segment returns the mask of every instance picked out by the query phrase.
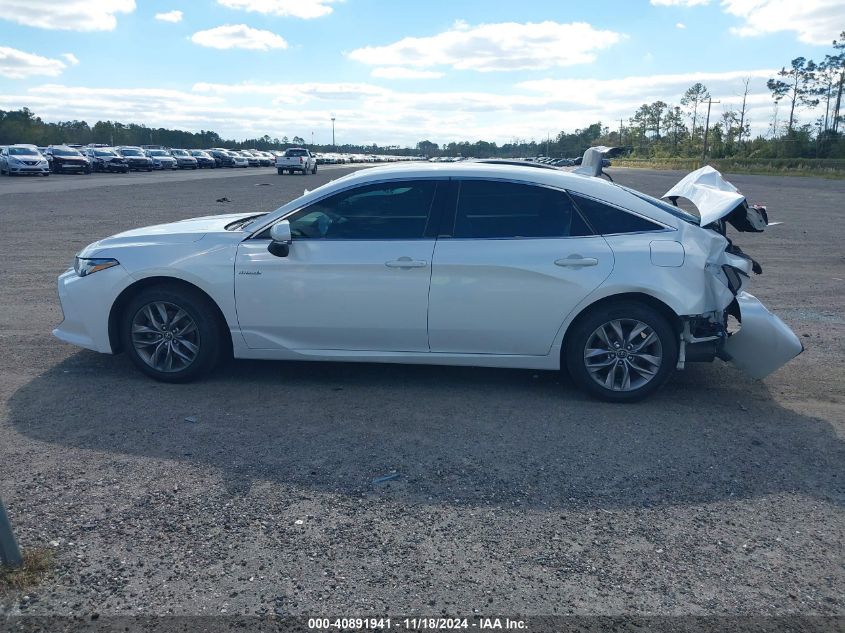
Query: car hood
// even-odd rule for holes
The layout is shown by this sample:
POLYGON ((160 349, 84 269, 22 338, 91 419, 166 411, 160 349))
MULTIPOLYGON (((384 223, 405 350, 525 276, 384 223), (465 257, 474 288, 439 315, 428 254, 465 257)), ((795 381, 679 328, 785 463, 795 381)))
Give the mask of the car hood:
POLYGON ((701 217, 700 226, 708 226, 724 218, 740 231, 760 232, 768 223, 765 207, 749 207, 745 198, 736 187, 724 179, 719 171, 710 166, 705 166, 688 174, 662 196, 674 202, 679 198, 684 198, 695 204, 701 217))
POLYGON ((225 227, 235 221, 255 216, 256 212, 248 213, 227 214, 199 217, 176 222, 156 225, 126 231, 93 243, 85 248, 79 255, 83 257, 90 257, 103 255, 105 251, 115 248, 134 246, 146 246, 154 244, 182 244, 196 242, 200 240, 209 233, 219 233, 230 234, 225 227))

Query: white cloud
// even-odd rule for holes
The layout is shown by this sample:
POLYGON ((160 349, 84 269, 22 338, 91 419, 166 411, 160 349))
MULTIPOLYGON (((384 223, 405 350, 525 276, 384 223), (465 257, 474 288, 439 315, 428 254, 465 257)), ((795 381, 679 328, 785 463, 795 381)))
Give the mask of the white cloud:
POLYGON ((686 25, 685 24, 681 22, 677 22, 675 25, 676 28, 681 30, 686 29, 686 25))
POLYGON ((0 19, 5 19, 29 26, 57 30, 94 31, 113 30, 117 23, 116 13, 132 13, 136 9, 135 0, 0 0, 0 19))
MULTIPOLYGON (((764 133, 772 114, 772 100, 764 82, 776 72, 773 68, 735 71, 625 77, 617 79, 547 79, 504 85, 496 91, 436 90, 426 89, 408 90, 365 82, 249 83, 224 84, 196 83, 191 90, 99 88, 45 84, 16 94, 9 90, 0 92, 0 110, 27 107, 46 120, 114 120, 190 130, 212 129, 227 138, 244 138, 264 135, 309 138, 313 130, 316 142, 331 142, 331 114, 335 113, 338 142, 412 145, 424 137, 436 142, 483 139, 504 143, 516 137, 541 139, 560 130, 580 129, 599 120, 615 129, 621 117, 626 121, 641 104, 659 100, 676 105, 685 89, 698 80, 704 82, 720 105, 714 106, 715 118, 722 109, 740 107, 743 77, 752 77, 748 106, 753 133, 764 133)), ((809 121, 813 113, 807 111, 801 116, 809 121)))
POLYGON ((288 45, 284 38, 270 31, 251 28, 243 24, 229 24, 194 33, 191 37, 191 41, 202 46, 220 49, 230 49, 235 48, 266 51, 272 49, 286 49, 288 45))
POLYGON ((845 1, 836 0, 722 0, 722 9, 729 14, 742 18, 744 22, 743 26, 730 28, 732 33, 744 37, 754 36, 783 31, 796 31, 801 42, 816 45, 829 45, 845 27, 845 1))
POLYGON ((173 23, 178 23, 182 21, 184 15, 182 11, 178 10, 172 10, 167 12, 163 12, 155 14, 155 19, 161 21, 173 23))
POLYGON ((430 37, 408 37, 386 46, 369 46, 354 50, 347 54, 350 59, 374 66, 383 66, 387 59, 394 66, 421 68, 436 66, 449 66, 459 70, 496 71, 547 69, 591 62, 595 59, 595 53, 620 41, 625 35, 607 30, 598 30, 586 23, 560 23, 549 21, 538 23, 500 23, 471 26, 459 20, 450 29, 430 37))
POLYGON ((393 66, 387 67, 377 67, 372 70, 371 76, 378 78, 389 79, 434 79, 443 77, 444 73, 436 71, 417 70, 409 68, 393 66))
POLYGON ((334 10, 330 5, 338 0, 218 0, 218 4, 233 9, 245 10, 251 12, 281 16, 289 16, 304 19, 311 19, 321 17, 329 14, 334 10))
POLYGON ((61 56, 72 66, 78 65, 80 62, 78 58, 72 53, 63 53, 61 56))
POLYGON ((705 5, 709 4, 710 0, 650 0, 650 3, 655 6, 677 6, 690 7, 700 5, 705 5))
POLYGON ((705 83, 715 100, 724 97, 726 102, 732 99, 732 95, 740 90, 742 80, 747 77, 752 78, 752 87, 758 93, 769 95, 765 85, 766 80, 776 74, 777 69, 756 69, 721 72, 699 72, 642 76, 632 76, 615 79, 548 79, 525 81, 517 84, 517 88, 564 99, 577 104, 602 106, 607 104, 630 109, 638 107, 642 103, 657 100, 678 103, 682 94, 688 87, 697 82, 705 83))
POLYGON ((0 46, 0 76, 12 79, 24 79, 35 75, 58 76, 66 68, 66 64, 60 60, 45 57, 4 46, 0 46))

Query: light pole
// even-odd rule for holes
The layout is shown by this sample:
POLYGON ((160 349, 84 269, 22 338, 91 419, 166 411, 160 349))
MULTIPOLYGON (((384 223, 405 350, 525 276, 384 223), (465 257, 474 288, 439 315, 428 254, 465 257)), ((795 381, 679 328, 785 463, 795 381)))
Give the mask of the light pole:
POLYGON ((332 128, 332 143, 333 149, 336 149, 335 134, 335 122, 336 118, 334 113, 331 114, 332 128))

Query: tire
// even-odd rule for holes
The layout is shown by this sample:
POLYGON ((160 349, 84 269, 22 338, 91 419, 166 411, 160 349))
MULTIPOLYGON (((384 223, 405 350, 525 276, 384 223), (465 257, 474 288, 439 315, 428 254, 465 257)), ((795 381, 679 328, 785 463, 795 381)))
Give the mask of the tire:
POLYGON ((317 172, 317 167, 316 162, 313 167, 311 172, 312 174, 316 174, 317 172))
POLYGON ((279 175, 283 175, 284 171, 283 169, 279 168, 277 168, 277 174, 279 175))
POLYGON ((209 372, 217 365, 224 347, 224 330, 216 316, 217 309, 211 301, 197 290, 174 284, 162 284, 143 289, 128 302, 121 316, 121 340, 123 348, 134 364, 145 374, 158 381, 175 383, 191 381, 209 372), (139 350, 154 350, 160 340, 170 345, 170 370, 167 369, 167 347, 162 347, 157 356, 145 351, 146 359, 139 350), (158 306, 163 306, 170 321, 171 331, 153 329, 152 324, 162 325, 165 321, 158 306), (184 359, 185 354, 191 358, 190 363, 184 359), (175 320, 181 310, 185 314, 175 320), (174 336, 181 326, 181 335, 174 336), (133 324, 136 331, 133 342, 133 324))
POLYGON ((563 352, 566 367, 574 383, 592 396, 611 402, 625 403, 640 400, 656 392, 674 372, 678 356, 678 333, 669 321, 657 310, 643 303, 626 300, 599 306, 578 318, 567 333, 563 352), (616 333, 621 330, 621 339, 616 333))

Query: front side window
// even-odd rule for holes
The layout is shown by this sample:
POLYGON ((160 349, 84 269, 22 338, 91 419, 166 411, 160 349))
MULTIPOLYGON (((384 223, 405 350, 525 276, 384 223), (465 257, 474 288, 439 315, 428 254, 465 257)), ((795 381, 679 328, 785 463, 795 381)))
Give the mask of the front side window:
POLYGON ((573 200, 596 233, 604 235, 658 231, 665 230, 665 227, 655 222, 628 212, 595 199, 571 193, 573 200))
POLYGON ((419 239, 425 236, 437 184, 430 180, 400 181, 364 186, 336 194, 309 206, 289 217, 293 239, 387 240, 392 239, 419 239))
POLYGON ((493 239, 516 238, 551 238, 590 235, 590 231, 574 208, 568 195, 563 192, 535 185, 485 180, 467 180, 461 182, 453 233, 454 238, 481 238, 493 239))

